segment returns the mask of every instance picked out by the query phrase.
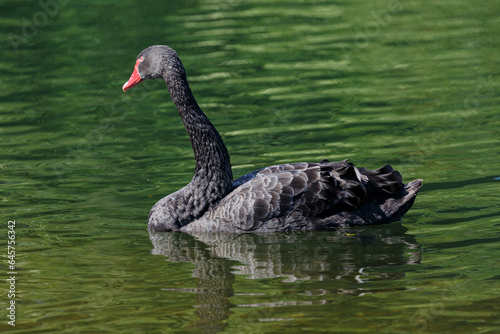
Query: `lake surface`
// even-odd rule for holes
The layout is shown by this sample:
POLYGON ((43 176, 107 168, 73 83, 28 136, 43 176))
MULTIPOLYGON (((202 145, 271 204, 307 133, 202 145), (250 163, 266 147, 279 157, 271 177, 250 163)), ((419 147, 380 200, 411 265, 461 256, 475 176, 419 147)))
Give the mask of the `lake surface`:
POLYGON ((0 1, 0 81, 0 165, 1 277, 7 279, 15 272, 15 297, 9 297, 12 284, 1 284, 0 331, 4 333, 279 333, 286 332, 389 333, 500 333, 500 161, 499 157, 500 101, 500 2, 489 0, 476 4, 470 1, 262 1, 258 0, 118 1, 0 1), (422 177, 424 185, 412 209, 401 222, 346 231, 260 235, 193 235, 170 233, 148 235, 146 228, 148 211, 157 200, 190 182, 195 167, 190 144, 163 82, 145 82, 125 94, 120 89, 132 72, 136 55, 149 45, 167 44, 176 49, 184 63, 195 97, 221 133, 231 155, 235 177, 275 163, 350 159, 354 164, 372 169, 391 163, 407 181, 422 177), (8 324, 9 304, 15 300, 15 328, 8 324), (8 256, 7 241, 15 240, 15 258, 8 256))

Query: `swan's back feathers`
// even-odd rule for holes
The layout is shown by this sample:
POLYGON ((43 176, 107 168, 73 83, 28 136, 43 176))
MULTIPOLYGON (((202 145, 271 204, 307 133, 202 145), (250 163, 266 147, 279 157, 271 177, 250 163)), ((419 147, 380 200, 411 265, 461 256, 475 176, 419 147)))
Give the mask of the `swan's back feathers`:
POLYGON ((364 168, 357 168, 346 161, 331 163, 326 160, 319 163, 298 163, 270 166, 248 174, 234 181, 236 187, 211 210, 199 219, 183 227, 183 230, 193 232, 205 231, 220 232, 252 232, 289 231, 323 229, 349 225, 381 224, 397 220, 408 210, 422 182, 417 182, 407 190, 403 184, 400 174, 387 165, 375 170, 368 170, 364 168), (410 194, 409 189, 415 190, 410 194))

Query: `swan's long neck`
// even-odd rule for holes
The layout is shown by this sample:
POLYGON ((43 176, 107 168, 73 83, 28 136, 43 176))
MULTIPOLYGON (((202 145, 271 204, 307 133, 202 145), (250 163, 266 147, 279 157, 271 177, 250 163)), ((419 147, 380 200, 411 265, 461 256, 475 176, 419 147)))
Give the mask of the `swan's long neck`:
POLYGON ((230 190, 232 179, 232 173, 229 155, 221 137, 211 122, 198 105, 194 98, 187 81, 185 73, 182 67, 178 69, 171 69, 165 74, 164 79, 167 84, 171 97, 177 108, 181 118, 189 136, 192 146, 196 163, 196 170, 192 181, 189 186, 191 191, 195 197, 206 199, 206 203, 202 204, 206 209, 214 205, 227 194, 230 190))

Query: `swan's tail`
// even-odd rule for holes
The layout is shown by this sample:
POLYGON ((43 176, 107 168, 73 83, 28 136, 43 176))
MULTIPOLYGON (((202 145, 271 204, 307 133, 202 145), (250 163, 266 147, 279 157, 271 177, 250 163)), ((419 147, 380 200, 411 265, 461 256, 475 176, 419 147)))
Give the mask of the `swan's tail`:
POLYGON ((417 194, 423 183, 423 179, 419 179, 411 181, 405 184, 403 189, 398 197, 390 198, 387 199, 384 204, 381 205, 381 210, 384 212, 391 222, 400 220, 405 213, 411 208, 416 198, 417 194))
MULTIPOLYGON (((363 205, 356 210, 352 211, 343 211, 329 217, 316 224, 323 224, 326 228, 352 226, 386 224, 400 220, 403 216, 412 206, 416 198, 418 191, 424 182, 420 178, 405 184, 395 182, 392 184, 395 180, 400 178, 400 174, 392 170, 392 168, 386 167, 386 171, 390 172, 391 176, 386 178, 384 188, 391 189, 396 185, 396 189, 388 196, 384 196, 363 205)), ((369 172, 376 175, 377 170, 369 172)), ((382 169, 379 169, 379 173, 382 169)))

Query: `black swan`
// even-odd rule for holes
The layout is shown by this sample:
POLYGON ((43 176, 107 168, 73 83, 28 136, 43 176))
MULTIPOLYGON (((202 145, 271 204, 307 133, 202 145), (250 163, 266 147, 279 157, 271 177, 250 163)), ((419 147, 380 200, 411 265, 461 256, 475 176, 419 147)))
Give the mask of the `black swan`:
POLYGON ((299 162, 265 167, 233 180, 229 154, 220 135, 195 101, 187 80, 184 67, 176 52, 168 46, 157 45, 146 48, 137 57, 134 70, 130 78, 123 86, 123 92, 145 80, 160 78, 164 80, 190 138, 196 162, 195 174, 191 182, 183 188, 159 200, 150 211, 148 219, 148 230, 155 231, 211 232, 266 232, 318 230, 349 226, 383 224, 399 220, 410 209, 422 184, 420 179, 403 184, 401 174, 388 165, 375 170, 356 167, 346 160, 339 162, 322 161, 313 163, 299 162))

